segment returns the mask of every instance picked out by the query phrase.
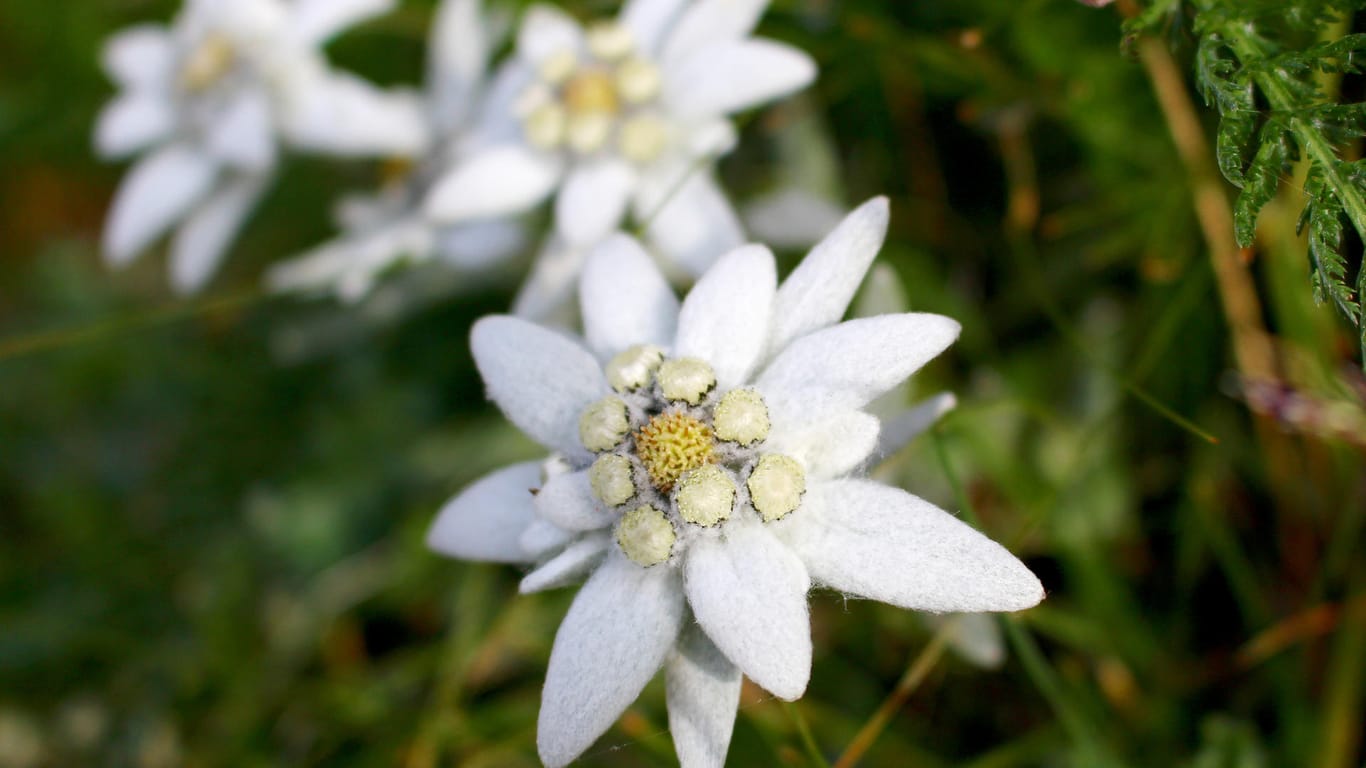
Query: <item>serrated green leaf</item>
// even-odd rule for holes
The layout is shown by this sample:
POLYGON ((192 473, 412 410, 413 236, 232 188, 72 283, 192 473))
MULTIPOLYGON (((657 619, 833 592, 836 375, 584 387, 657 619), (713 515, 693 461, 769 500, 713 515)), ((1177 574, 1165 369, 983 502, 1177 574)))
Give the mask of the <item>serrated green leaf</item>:
POLYGON ((1234 219, 1236 237, 1241 247, 1250 247, 1255 237, 1257 216, 1263 207, 1275 196, 1282 174, 1287 173, 1292 155, 1289 136, 1277 125, 1269 124, 1262 132, 1262 142, 1246 174, 1242 190, 1235 202, 1234 219), (1268 133, 1275 135, 1268 139, 1268 133))
POLYGON ((1216 153, 1219 169, 1229 182, 1241 188, 1245 180, 1244 168, 1250 148, 1256 135, 1258 121, 1256 112, 1246 111, 1239 111, 1226 114, 1220 122, 1216 144, 1216 153))

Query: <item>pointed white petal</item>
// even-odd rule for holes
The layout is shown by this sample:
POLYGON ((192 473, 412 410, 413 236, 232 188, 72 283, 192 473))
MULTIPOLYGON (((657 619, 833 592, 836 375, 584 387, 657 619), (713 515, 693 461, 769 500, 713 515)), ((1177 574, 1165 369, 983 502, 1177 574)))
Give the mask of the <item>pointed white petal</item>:
POLYGON ((573 538, 573 534, 533 515, 532 519, 518 538, 518 543, 527 556, 527 560, 538 560, 546 557, 558 550, 565 548, 573 538))
POLYGON ((193 294, 201 289, 215 273, 225 252, 240 230, 245 220, 262 196, 267 182, 264 176, 246 176, 231 179, 199 206, 178 230, 172 242, 170 266, 172 287, 181 295, 193 294))
POLYGON ((776 286, 776 268, 772 253, 762 245, 747 245, 728 253, 706 272, 686 297, 679 314, 677 338, 674 347, 674 356, 700 358, 710 363, 716 373, 719 389, 724 391, 746 382, 765 346, 773 296, 776 286))
POLYGON ((517 222, 509 219, 483 219, 440 229, 435 233, 436 253, 444 262, 463 269, 479 269, 484 268, 511 256, 524 248, 527 242, 527 233, 524 227, 517 222))
POLYGON ((590 535, 573 542, 552 559, 541 565, 523 578, 519 585, 519 593, 528 594, 561 587, 574 583, 602 562, 611 540, 608 535, 590 535))
POLYGON ((790 46, 764 40, 753 39, 708 45, 700 48, 665 70, 663 97, 673 113, 686 119, 734 113, 786 96, 810 84, 815 79, 816 65, 808 55, 790 46))
POLYGON ((849 410, 833 413, 815 422, 805 419, 793 426, 775 420, 767 445, 767 451, 791 456, 803 465, 810 477, 820 479, 838 477, 856 468, 873 453, 877 445, 880 425, 877 418, 861 411, 849 410))
POLYGON ((667 68, 677 61, 703 47, 717 43, 739 40, 751 34, 768 5, 768 0, 697 0, 680 16, 664 44, 662 59, 667 68))
POLYGON ((294 32, 299 40, 312 44, 321 43, 339 34, 348 28, 391 10, 397 5, 396 0, 296 0, 294 4, 294 32))
POLYGON ((452 130, 466 118, 474 106, 475 96, 486 69, 490 45, 485 21, 481 15, 480 0, 443 0, 438 9, 433 23, 428 53, 429 59, 427 87, 432 103, 431 107, 438 130, 443 135, 452 130))
POLYGON ((427 214, 438 221, 448 222, 521 213, 535 206, 546 198, 560 181, 563 165, 558 157, 536 152, 524 146, 510 144, 489 149, 472 156, 438 182, 426 202, 427 214))
POLYGON ((426 537, 428 548, 451 557, 472 560, 515 563, 526 562, 532 558, 521 545, 520 538, 533 519, 533 492, 541 483, 541 462, 531 461, 508 466, 483 477, 468 487, 443 506, 426 537))
POLYGON ((672 343, 678 318, 679 303, 673 291, 650 257, 635 239, 626 234, 617 234, 608 238, 589 255, 580 282, 580 295, 585 333, 591 348, 604 361, 636 344, 652 344, 667 349, 672 343))
POLYGON ((584 408, 610 391, 599 364, 591 354, 567 337, 518 318, 494 315, 478 320, 471 332, 471 350, 491 398, 509 419, 533 439, 568 456, 587 457, 587 452, 579 441, 578 422, 584 408))
POLYGON ((695 624, 684 627, 678 644, 665 663, 667 703, 669 726, 681 768, 723 768, 735 721, 741 689, 742 679, 739 671, 695 624))
MULTIPOLYGON (((896 314, 908 311, 909 302, 899 274, 890 264, 883 262, 872 264, 865 277, 854 302, 852 314, 856 317, 868 317, 885 314, 896 314)), ((833 232, 845 217, 841 212, 838 221, 828 228, 827 233, 833 232)))
POLYGON ((703 539, 695 541, 686 554, 685 591, 697 620, 710 639, 748 678, 782 699, 793 700, 802 696, 809 678, 812 650, 806 595, 810 585, 805 567, 792 552, 759 524, 740 525, 733 522, 726 528, 726 539, 703 539))
POLYGON ((507 144, 518 144, 523 142, 524 136, 522 121, 518 116, 516 107, 526 91, 537 79, 533 67, 517 59, 511 59, 499 66, 480 96, 473 123, 466 137, 459 143, 462 150, 470 152, 479 151, 507 144))
POLYGON ((623 25, 632 32, 638 50, 653 59, 665 35, 685 4, 684 0, 626 0, 618 19, 623 25))
POLYGON ((170 103, 158 95, 131 93, 120 96, 111 102, 100 112, 95 133, 96 150, 102 156, 108 158, 119 158, 137 152, 169 137, 175 126, 176 116, 170 103))
POLYGON ((844 219, 844 209, 824 197, 798 189, 788 188, 780 190, 748 203, 743 210, 743 219, 748 232, 757 240, 777 249, 809 248, 828 235, 844 219))
POLYGON ((799 513, 784 530, 784 538, 799 555, 816 583, 847 593, 910 609, 937 612, 1018 611, 1036 605, 1044 596, 1042 585, 1030 570, 1006 549, 950 514, 906 492, 871 481, 849 479, 811 485, 799 513))
POLYGON ((132 27, 115 34, 105 43, 102 54, 102 66, 114 81, 127 89, 150 93, 164 94, 168 92, 175 61, 174 44, 166 28, 160 25, 146 24, 132 27))
POLYGON ((938 631, 947 631, 949 647, 959 656, 973 665, 986 669, 997 669, 1004 665, 1006 650, 999 625, 994 617, 986 613, 936 614, 921 613, 926 624, 938 631))
POLYGON ((597 530, 611 525, 619 515, 596 497, 591 488, 587 471, 579 471, 560 475, 550 478, 537 494, 534 505, 540 517, 566 530, 579 532, 597 530))
POLYGON ((174 144, 161 149, 138 162, 128 173, 115 195, 104 235, 104 248, 107 260, 116 267, 129 262, 201 200, 208 192, 218 172, 217 164, 204 154, 181 144, 174 144))
POLYGON ((930 428, 946 413, 956 407, 956 397, 951 393, 945 392, 938 394, 911 408, 907 409, 883 421, 881 432, 878 439, 877 456, 888 456, 902 449, 913 439, 930 428))
POLYGON ((424 106, 416 93, 404 90, 384 90, 348 73, 334 72, 322 77, 308 78, 305 86, 293 89, 284 114, 284 128, 289 139, 300 148, 323 153, 345 156, 395 155, 409 157, 423 153, 429 145, 430 135, 424 106))
POLYGON ((527 9, 522 19, 517 38, 517 55, 524 61, 531 64, 537 64, 547 57, 565 51, 578 52, 583 46, 583 31, 579 24, 568 14, 552 5, 536 4, 527 9))
POLYGON ((948 347, 958 336, 961 327, 957 322, 943 316, 920 313, 854 319, 798 338, 779 354, 758 378, 757 387, 763 394, 775 424, 800 424, 827 412, 859 408, 901 382, 948 347))
POLYGON ((276 143, 268 94, 262 90, 252 89, 241 93, 232 101, 209 129, 207 137, 207 150, 226 164, 232 165, 244 170, 260 172, 272 168, 276 159, 276 143))
POLYGON ((582 588, 557 632, 547 671, 538 721, 537 743, 541 759, 550 768, 558 768, 574 760, 610 727, 659 669, 678 636, 684 615, 683 598, 674 573, 665 567, 643 568, 613 552, 582 588))
POLYGON ((843 316, 886 236, 890 205, 885 197, 878 197, 867 202, 848 215, 839 226, 814 248, 780 286, 775 301, 775 312, 769 350, 772 355, 787 346, 793 339, 837 322, 843 316))
POLYGON ((679 184, 672 177, 662 184, 656 182, 638 195, 635 207, 637 218, 647 224, 646 232, 649 242, 668 260, 693 275, 700 275, 721 256, 742 244, 744 240, 738 216, 708 169, 689 169, 689 175, 679 184))
POLYGON ((619 226, 636 182, 636 173, 630 164, 618 159, 603 158, 580 163, 570 170, 556 200, 556 225, 558 233, 572 246, 587 246, 599 242, 619 226))
POLYGON ((567 247, 555 237, 549 237, 532 265, 531 274, 521 288, 514 302, 513 311, 515 315, 531 320, 548 323, 569 313, 570 303, 574 297, 580 271, 587 253, 585 249, 567 247))

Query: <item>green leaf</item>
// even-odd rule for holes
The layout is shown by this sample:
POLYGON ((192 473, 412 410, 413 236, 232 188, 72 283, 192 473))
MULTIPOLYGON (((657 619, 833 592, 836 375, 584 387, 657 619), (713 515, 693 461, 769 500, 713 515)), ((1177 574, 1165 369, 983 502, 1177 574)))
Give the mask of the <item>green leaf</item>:
POLYGON ((1276 194, 1282 174, 1288 173, 1294 153, 1289 135, 1279 123, 1270 123, 1262 130, 1261 144, 1246 174, 1242 190, 1235 202, 1234 211, 1235 232, 1240 247, 1250 247, 1255 239, 1256 220, 1260 211, 1276 194))

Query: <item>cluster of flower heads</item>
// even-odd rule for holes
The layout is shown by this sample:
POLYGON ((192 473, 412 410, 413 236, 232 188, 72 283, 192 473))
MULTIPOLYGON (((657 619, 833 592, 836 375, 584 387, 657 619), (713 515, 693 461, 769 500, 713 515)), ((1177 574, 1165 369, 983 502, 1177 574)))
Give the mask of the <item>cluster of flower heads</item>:
MULTIPOLYGON (((442 509, 428 534, 431 548, 454 557, 525 565, 524 593, 585 581, 555 638, 537 727, 540 756, 550 767, 571 763, 602 735, 660 669, 665 669, 670 730, 685 766, 721 766, 728 748, 743 675, 782 699, 797 699, 806 689, 813 654, 806 597, 813 585, 935 614, 1021 610, 1043 599, 1042 585, 1017 558, 948 512, 865 475, 875 459, 898 449, 954 404, 947 394, 907 410, 904 381, 957 339, 959 324, 945 317, 905 312, 892 300, 865 316, 842 322, 887 233, 888 203, 878 197, 845 216, 780 285, 769 248, 750 244, 710 165, 737 143, 728 115, 796 91, 815 77, 811 59, 788 46, 752 37, 765 0, 629 0, 617 18, 584 27, 552 6, 534 5, 523 14, 507 61, 489 63, 498 36, 478 0, 445 0, 435 16, 426 91, 384 91, 326 65, 319 46, 347 26, 390 8, 394 0, 189 0, 171 28, 146 27, 119 34, 106 49, 105 64, 124 91, 100 118, 96 144, 110 156, 146 152, 117 194, 105 238, 109 259, 122 264, 172 228, 172 282, 185 291, 202 286, 275 173, 280 148, 403 159, 382 190, 339 205, 343 236, 271 271, 277 288, 362 297, 397 260, 435 258, 475 269, 521 249, 527 236, 518 218, 553 196, 554 224, 511 315, 484 318, 472 328, 471 349, 492 401, 550 455, 496 471, 471 485, 442 509), (536 324, 576 298, 582 336, 536 324), (697 279, 684 300, 677 299, 666 273, 697 279), (642 227, 643 242, 618 231, 629 217, 642 227)), ((989 662, 1000 656, 988 643, 965 651, 989 662)))
POLYGON ((421 90, 383 90, 327 64, 320 46, 349 26, 389 10, 398 0, 189 0, 169 27, 146 25, 119 34, 106 46, 105 67, 123 91, 100 116, 96 147, 109 158, 144 153, 118 192, 106 227, 105 252, 111 264, 125 265, 171 229, 171 283, 183 293, 203 288, 274 176, 281 149, 337 156, 367 156, 392 161, 379 192, 344 198, 336 208, 342 236, 272 269, 267 281, 278 290, 333 292, 345 299, 360 299, 395 263, 438 258, 457 268, 478 269, 522 251, 528 240, 520 219, 553 196, 554 223, 516 307, 521 316, 546 317, 569 301, 583 256, 629 218, 646 227, 650 243, 664 261, 692 278, 744 238, 738 216, 711 171, 710 164, 736 146, 736 135, 728 116, 793 93, 814 80, 812 59, 790 46, 751 36, 767 3, 756 0, 629 0, 618 16, 583 26, 558 8, 534 4, 522 15, 506 60, 491 61, 502 27, 476 0, 443 0, 432 25, 427 86, 421 90))

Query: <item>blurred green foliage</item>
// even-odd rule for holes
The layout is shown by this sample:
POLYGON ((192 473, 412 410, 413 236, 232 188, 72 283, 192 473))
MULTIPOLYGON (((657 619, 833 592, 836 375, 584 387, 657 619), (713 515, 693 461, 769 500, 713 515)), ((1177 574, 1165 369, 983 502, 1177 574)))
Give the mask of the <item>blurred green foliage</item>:
MULTIPOLYGON (((810 94, 760 114, 722 174, 742 199, 784 178, 786 128, 802 124, 800 156, 837 158, 837 190, 848 204, 882 192, 893 198, 893 230, 885 251, 915 309, 952 314, 966 327, 961 343, 916 378, 918 392, 954 389, 961 408, 882 469, 932 501, 964 513, 1029 561, 1051 593, 1042 607, 1006 621, 1011 651, 1002 671, 981 671, 948 654, 937 662, 865 757, 864 766, 1360 766, 1366 623, 1366 467, 1362 436, 1331 427, 1360 418, 1366 396, 1355 329, 1312 301, 1296 221, 1306 201, 1299 182, 1270 184, 1248 258, 1278 361, 1274 395, 1254 395, 1235 371, 1227 327, 1184 166, 1142 62, 1125 48, 1120 14, 1064 0, 886 3, 873 0, 777 0, 762 29, 811 50, 823 69, 810 94), (1209 442, 1133 396, 1136 390, 1218 438, 1209 442)), ((163 0, 70 3, 6 0, 0 14, 0 614, 0 765, 455 765, 535 766, 534 717, 550 642, 573 590, 519 598, 514 568, 446 562, 424 550, 421 537, 441 502, 484 471, 538 452, 486 403, 465 340, 472 319, 508 306, 516 270, 477 279, 402 275, 362 308, 261 295, 261 268, 326 236, 332 195, 374 183, 375 166, 293 159, 211 292, 230 301, 175 302, 164 285, 162 253, 113 275, 97 259, 100 219, 121 169, 96 164, 88 148, 91 119, 111 90, 96 68, 100 41, 117 27, 170 14, 163 0)), ((796 708, 820 751, 833 762, 929 642, 932 630, 904 611, 820 592, 812 597, 817 658, 809 692, 796 708)), ((409 0, 401 10, 336 42, 333 58, 381 82, 417 82, 430 4, 409 0)), ((746 688, 729 764, 810 766, 793 713, 757 689, 746 688)), ((582 764, 645 767, 673 764, 658 681, 582 764)), ((1160 33, 1191 78, 1183 96, 1195 100, 1196 41, 1180 6, 1160 33)), ((1362 84, 1353 74, 1320 85, 1329 101, 1356 101, 1362 84)), ((1228 112, 1202 112, 1207 145, 1228 145, 1228 112)), ((1303 180, 1307 168, 1287 154, 1274 175, 1303 180)), ((1354 134, 1333 144, 1351 163, 1360 151, 1354 134)), ((568 4, 585 15, 612 11, 597 1, 568 4)), ((1324 231, 1311 217, 1309 248, 1324 248, 1324 231)), ((1342 233, 1348 261, 1361 245, 1342 233)), ((1349 15, 1335 33, 1361 30, 1349 15)))

